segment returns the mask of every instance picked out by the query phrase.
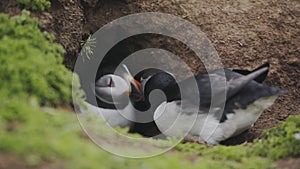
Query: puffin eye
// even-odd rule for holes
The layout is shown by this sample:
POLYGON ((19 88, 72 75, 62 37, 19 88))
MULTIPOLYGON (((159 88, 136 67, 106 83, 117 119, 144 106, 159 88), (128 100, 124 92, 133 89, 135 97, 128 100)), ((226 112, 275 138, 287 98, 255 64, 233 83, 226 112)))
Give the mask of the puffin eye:
POLYGON ((108 82, 108 87, 114 87, 115 86, 113 81, 111 77, 108 82))

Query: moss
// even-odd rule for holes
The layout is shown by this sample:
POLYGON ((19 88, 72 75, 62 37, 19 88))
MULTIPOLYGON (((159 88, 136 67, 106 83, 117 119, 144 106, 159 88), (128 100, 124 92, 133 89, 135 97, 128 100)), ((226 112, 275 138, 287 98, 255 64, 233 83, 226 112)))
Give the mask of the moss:
POLYGON ((181 152, 185 152, 191 155, 196 155, 201 156, 198 161, 206 167, 203 168, 242 168, 240 169, 249 168, 276 168, 276 165, 272 163, 272 161, 266 158, 260 157, 260 156, 249 153, 250 151, 249 147, 240 145, 238 146, 227 146, 219 145, 212 147, 207 147, 206 145, 195 143, 183 143, 176 145, 175 149, 179 150, 181 152))
POLYGON ((7 89, 9 93, 8 95, 23 95, 25 94, 36 97, 39 103, 46 105, 54 105, 71 103, 71 95, 72 73, 68 70, 65 67, 62 63, 63 60, 62 55, 64 51, 61 45, 53 43, 53 36, 45 32, 41 32, 39 29, 39 22, 35 19, 29 17, 29 12, 23 10, 22 15, 11 18, 4 14, 0 14, 0 61, 1 65, 0 70, 0 80, 1 78, 0 88, 7 89))
POLYGON ((300 140, 296 140, 296 134, 300 132, 300 115, 296 115, 298 116, 291 116, 284 122, 283 123, 276 127, 263 132, 260 138, 255 140, 254 144, 251 146, 253 150, 253 153, 259 155, 271 158, 272 159, 276 159, 283 158, 289 156, 299 156, 300 154, 300 140))
POLYGON ((51 4, 50 0, 17 0, 18 3, 24 5, 25 8, 27 9, 38 10, 43 11, 51 6, 51 4))

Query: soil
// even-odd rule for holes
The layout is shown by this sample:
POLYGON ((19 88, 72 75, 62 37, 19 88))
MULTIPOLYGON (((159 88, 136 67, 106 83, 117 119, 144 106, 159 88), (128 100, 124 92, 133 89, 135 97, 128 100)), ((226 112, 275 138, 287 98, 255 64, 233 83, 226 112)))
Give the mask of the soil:
MULTIPOLYGON (((243 0, 239 1, 231 0, 222 1, 216 0, 174 0, 170 1, 164 0, 71 0, 52 0, 52 7, 44 12, 38 12, 32 11, 32 15, 37 17, 43 22, 42 29, 52 33, 56 36, 56 42, 61 44, 65 47, 66 51, 64 58, 64 64, 72 70, 78 53, 81 49, 81 42, 85 41, 89 35, 93 33, 107 23, 125 15, 141 12, 158 12, 169 13, 180 17, 186 19, 199 27, 207 36, 211 40, 219 54, 225 67, 231 67, 247 69, 252 69, 265 62, 270 62, 271 66, 269 75, 265 83, 288 91, 288 94, 279 97, 274 105, 265 111, 252 128, 235 138, 225 141, 224 144, 240 144, 246 142, 250 142, 255 138, 259 137, 262 131, 277 125, 291 115, 300 114, 300 85, 299 81, 300 75, 300 0, 243 0)), ((168 41, 164 41, 164 38, 154 37, 151 39, 139 39, 133 43, 143 47, 153 46, 167 48, 184 58, 190 67, 196 72, 203 71, 203 65, 193 59, 193 53, 177 42, 168 41)), ((0 11, 13 15, 20 13, 22 6, 16 4, 14 0, 0 1, 0 11)))
POLYGON ((287 159, 283 159, 279 160, 276 162, 279 167, 282 168, 295 169, 299 169, 300 163, 299 157, 298 159, 294 158, 285 158, 287 159))
POLYGON ((61 169, 64 167, 57 164, 49 163, 51 162, 45 162, 48 160, 45 160, 38 165, 32 164, 33 165, 28 165, 28 162, 25 161, 21 158, 15 155, 14 155, 7 153, 1 153, 0 158, 0 169, 6 169, 10 168, 10 169, 14 168, 31 169, 61 169))

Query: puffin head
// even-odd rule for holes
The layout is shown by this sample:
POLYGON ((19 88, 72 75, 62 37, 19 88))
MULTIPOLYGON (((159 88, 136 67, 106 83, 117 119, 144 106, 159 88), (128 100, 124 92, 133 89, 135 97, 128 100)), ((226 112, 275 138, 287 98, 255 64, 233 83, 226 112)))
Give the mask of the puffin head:
POLYGON ((141 95, 140 89, 141 85, 141 84, 133 78, 127 67, 124 65, 122 65, 119 75, 112 74, 108 74, 103 76, 95 82, 95 93, 97 97, 98 98, 102 101, 109 104, 118 104, 125 101, 123 100, 126 99, 131 95, 135 95, 132 97, 137 97, 138 100, 141 95))
POLYGON ((155 68, 149 68, 143 70, 137 74, 134 78, 137 79, 140 84, 140 93, 136 93, 141 95, 140 96, 135 98, 131 96, 133 96, 133 94, 130 95, 130 98, 133 103, 133 105, 137 110, 141 111, 145 111, 149 110, 152 106, 155 108, 159 105, 164 101, 169 101, 178 100, 180 97, 180 90, 175 78, 174 75, 168 72, 155 68), (150 104, 150 102, 149 97, 153 90, 159 90, 164 93, 165 97, 157 96, 155 97, 153 101, 153 105, 150 104))

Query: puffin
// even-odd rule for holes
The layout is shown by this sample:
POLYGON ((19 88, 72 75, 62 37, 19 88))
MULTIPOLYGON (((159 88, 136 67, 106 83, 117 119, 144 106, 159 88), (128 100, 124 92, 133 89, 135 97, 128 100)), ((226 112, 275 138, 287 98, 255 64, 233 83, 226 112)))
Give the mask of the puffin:
POLYGON ((148 69, 141 72, 135 77, 140 83, 140 91, 141 97, 130 98, 135 109, 146 110, 154 106, 153 121, 154 122, 147 124, 156 130, 167 136, 182 138, 187 141, 194 141, 211 145, 215 145, 227 139, 238 135, 250 128, 255 123, 262 113, 262 112, 273 104, 277 97, 286 93, 287 91, 261 84, 266 78, 269 70, 270 64, 266 63, 253 70, 233 69, 231 68, 217 69, 204 74, 198 74, 192 77, 189 77, 177 83, 173 74, 157 69, 148 69), (156 88, 164 93, 165 97, 159 97, 149 100, 149 97, 156 88), (195 79, 197 88, 190 86, 195 79), (200 98, 195 98, 195 93, 199 93, 196 97, 200 98))
POLYGON ((99 114, 99 118, 104 120, 108 126, 113 127, 119 126, 120 127, 127 127, 132 125, 135 118, 134 109, 129 99, 129 95, 136 99, 140 99, 135 97, 135 93, 137 93, 136 97, 140 97, 141 94, 135 90, 141 88, 137 85, 141 84, 135 80, 132 76, 128 69, 124 64, 120 68, 119 75, 113 74, 108 74, 104 75, 98 79, 95 83, 95 90, 94 94, 97 99, 101 100, 102 104, 96 106, 84 100, 84 106, 79 107, 81 113, 85 114, 86 113, 95 113, 99 114))
MULTIPOLYGON (((136 121, 132 125, 129 132, 134 133, 138 133, 144 136, 149 137, 154 137, 158 136, 162 134, 155 122, 153 118, 154 117, 154 113, 156 109, 160 104, 166 100, 168 101, 172 101, 171 94, 174 93, 179 93, 180 91, 178 90, 174 92, 167 91, 169 86, 176 86, 176 82, 172 74, 159 69, 153 68, 147 68, 137 73, 134 78, 139 85, 134 85, 140 87, 136 89, 132 92, 136 94, 130 95, 130 99, 133 106, 136 112, 136 121), (151 92, 156 89, 160 90, 164 93, 166 93, 167 99, 159 97, 155 98, 151 103, 149 97, 151 92), (141 122, 144 118, 152 118, 147 122, 141 122), (141 97, 137 97, 138 94, 141 97), (139 93, 136 92, 139 91, 139 93)), ((163 136, 158 138, 164 138, 163 136)), ((174 90, 179 89, 178 87, 174 90)))

